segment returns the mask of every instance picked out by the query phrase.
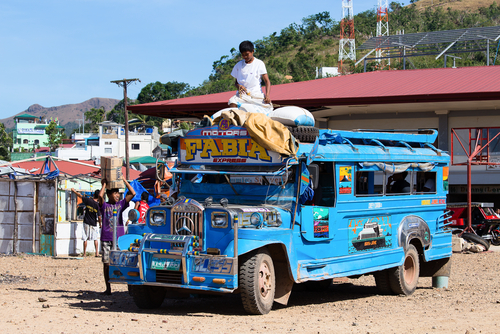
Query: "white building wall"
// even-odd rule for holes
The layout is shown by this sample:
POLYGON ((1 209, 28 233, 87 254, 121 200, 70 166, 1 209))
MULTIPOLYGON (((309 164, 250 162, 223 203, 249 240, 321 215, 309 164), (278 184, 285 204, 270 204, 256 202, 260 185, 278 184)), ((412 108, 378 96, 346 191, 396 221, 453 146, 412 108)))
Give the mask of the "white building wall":
POLYGON ((408 118, 386 119, 372 119, 350 120, 333 120, 328 122, 328 128, 335 130, 370 129, 423 129, 425 128, 438 129, 438 117, 434 118, 408 118))

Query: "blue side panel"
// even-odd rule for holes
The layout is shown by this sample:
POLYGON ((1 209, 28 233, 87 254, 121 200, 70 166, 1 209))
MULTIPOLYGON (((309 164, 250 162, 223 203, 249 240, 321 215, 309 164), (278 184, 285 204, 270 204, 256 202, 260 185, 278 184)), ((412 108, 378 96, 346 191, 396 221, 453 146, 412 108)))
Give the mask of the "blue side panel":
POLYGON ((319 260, 307 260, 299 261, 299 281, 304 280, 320 280, 329 277, 339 277, 362 274, 385 269, 401 265, 404 259, 404 250, 401 248, 397 248, 365 254, 358 254, 319 260))
POLYGON ((452 253, 452 234, 448 232, 440 232, 442 233, 437 233, 433 235, 432 240, 432 244, 430 248, 424 251, 424 256, 426 261, 438 260, 444 258, 451 257, 452 253))

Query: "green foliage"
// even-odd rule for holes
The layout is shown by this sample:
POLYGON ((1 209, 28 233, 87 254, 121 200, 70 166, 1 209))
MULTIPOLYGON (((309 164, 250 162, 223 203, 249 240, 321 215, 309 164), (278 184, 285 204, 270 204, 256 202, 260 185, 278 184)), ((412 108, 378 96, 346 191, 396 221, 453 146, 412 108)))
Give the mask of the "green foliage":
POLYGON ((172 82, 168 82, 164 84, 158 81, 157 82, 148 84, 142 89, 137 98, 137 102, 141 104, 146 103, 174 99, 179 97, 190 89, 190 86, 186 83, 172 82))
MULTIPOLYGON (((338 66, 340 23, 331 18, 328 11, 304 17, 300 24, 294 23, 255 42, 255 56, 265 62, 270 80, 272 85, 315 79, 315 67, 325 67, 338 66), (293 76, 290 81, 286 76, 293 76)), ((495 3, 488 7, 482 8, 475 12, 429 7, 424 10, 417 10, 416 1, 410 0, 410 5, 406 6, 398 2, 391 2, 389 8, 390 34, 400 31, 411 33, 458 29, 473 27, 500 25, 500 7, 495 3)), ((242 58, 233 46, 227 55, 221 56, 219 60, 214 61, 211 75, 199 87, 186 87, 181 93, 173 98, 180 96, 190 96, 210 94, 235 90, 234 79, 231 75, 232 68, 242 58)), ((369 10, 354 15, 356 45, 360 45, 376 33, 377 14, 375 10, 369 10)), ((159 82, 148 84, 138 96, 139 103, 152 102, 170 98, 165 91, 169 91, 159 82)), ((408 58, 406 68, 428 68, 443 67, 443 58, 435 60, 433 56, 408 58)), ((484 53, 475 52, 462 55, 462 60, 457 60, 457 66, 477 66, 486 64, 484 53)), ((402 60, 394 58, 391 62, 391 69, 403 69, 402 60)), ((356 66, 347 61, 350 72, 363 72, 363 64, 356 66)), ((367 71, 380 69, 378 63, 367 63, 367 71)), ((367 51, 358 52, 358 59, 367 51)))
POLYGON ((58 127, 57 123, 55 121, 51 121, 47 127, 45 128, 45 132, 48 136, 48 142, 44 142, 44 145, 49 147, 51 151, 55 151, 59 146, 62 142, 62 137, 63 137, 57 127, 58 127))
POLYGON ((0 123, 0 159, 9 161, 10 159, 10 155, 9 148, 13 146, 12 138, 10 134, 6 131, 5 125, 2 123, 0 123))
POLYGON ((93 133, 97 132, 99 127, 99 123, 103 123, 105 115, 105 111, 104 107, 100 107, 102 108, 92 108, 91 110, 87 111, 84 113, 85 117, 85 120, 89 122, 87 124, 86 122, 85 130, 90 133, 93 132, 93 133))

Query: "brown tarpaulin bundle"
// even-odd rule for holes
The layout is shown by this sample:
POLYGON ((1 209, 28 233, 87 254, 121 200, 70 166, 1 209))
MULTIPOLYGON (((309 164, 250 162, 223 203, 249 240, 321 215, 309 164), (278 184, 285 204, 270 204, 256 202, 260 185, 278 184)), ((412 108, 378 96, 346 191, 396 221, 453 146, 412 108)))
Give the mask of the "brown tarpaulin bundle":
POLYGON ((222 118, 227 119, 235 126, 244 126, 253 140, 265 148, 286 156, 296 156, 298 145, 286 126, 279 122, 273 120, 264 114, 258 113, 250 113, 235 109, 222 112, 221 116, 215 119, 213 123, 218 123, 222 118))

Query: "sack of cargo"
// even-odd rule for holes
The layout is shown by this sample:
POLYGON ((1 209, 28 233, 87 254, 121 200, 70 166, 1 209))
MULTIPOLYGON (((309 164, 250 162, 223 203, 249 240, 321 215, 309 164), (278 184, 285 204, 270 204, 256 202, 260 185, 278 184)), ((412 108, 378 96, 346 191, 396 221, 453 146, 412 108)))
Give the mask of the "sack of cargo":
POLYGON ((285 125, 292 126, 315 126, 315 120, 312 114, 307 110, 303 108, 295 106, 287 106, 276 109, 267 116, 274 120, 280 122, 285 125))

